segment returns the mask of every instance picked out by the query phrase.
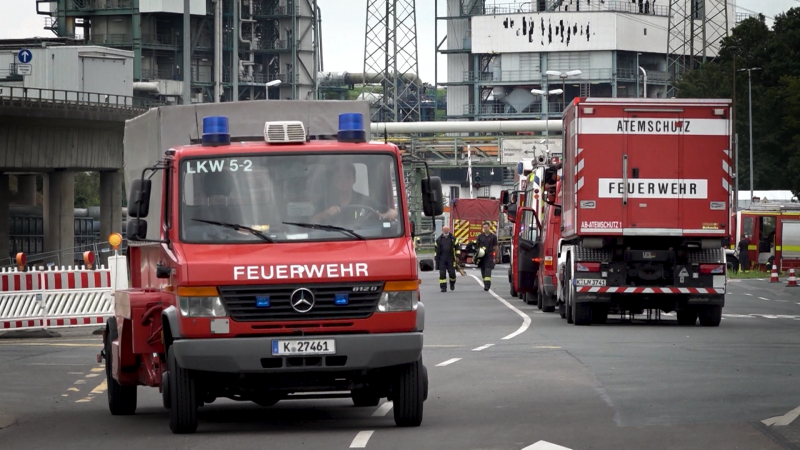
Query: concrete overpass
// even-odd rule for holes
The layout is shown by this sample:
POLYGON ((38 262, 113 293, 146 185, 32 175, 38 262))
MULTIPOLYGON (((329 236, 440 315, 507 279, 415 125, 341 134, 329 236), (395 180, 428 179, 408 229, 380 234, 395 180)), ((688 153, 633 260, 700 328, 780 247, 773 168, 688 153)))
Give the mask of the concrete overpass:
POLYGON ((148 104, 129 96, 9 86, 0 86, 0 265, 5 265, 10 252, 9 239, 9 173, 18 175, 18 202, 35 206, 36 190, 35 174, 44 174, 44 253, 56 252, 53 260, 65 265, 70 264, 73 258, 74 236, 74 172, 79 171, 100 171, 100 191, 101 209, 100 232, 102 237, 121 230, 123 143, 124 121, 147 111, 153 104, 148 104))

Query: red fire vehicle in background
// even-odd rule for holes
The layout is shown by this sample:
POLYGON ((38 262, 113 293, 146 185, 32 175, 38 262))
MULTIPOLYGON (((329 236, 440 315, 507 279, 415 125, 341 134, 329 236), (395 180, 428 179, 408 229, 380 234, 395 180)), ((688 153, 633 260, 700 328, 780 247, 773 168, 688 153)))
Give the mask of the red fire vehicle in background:
POLYGON ((540 235, 541 249, 542 254, 540 255, 541 263, 537 275, 537 307, 545 312, 553 312, 558 305, 556 289, 557 283, 556 270, 557 266, 556 256, 561 237, 561 204, 556 202, 560 196, 561 190, 560 172, 562 164, 558 160, 554 160, 552 165, 546 168, 544 177, 543 190, 545 201, 544 218, 540 235))
POLYGON ((451 207, 451 227, 458 246, 458 256, 460 265, 471 263, 476 250, 472 244, 477 240, 478 235, 482 233, 482 226, 485 221, 490 223, 490 231, 498 236, 498 245, 495 249, 492 257, 496 263, 501 263, 510 246, 510 236, 504 235, 503 221, 500 200, 492 198, 477 198, 475 199, 453 199, 451 207))
MULTIPOLYGON (((397 426, 420 426, 427 389, 427 372, 422 362, 424 307, 420 300, 418 272, 399 149, 394 144, 366 142, 362 114, 340 114, 337 140, 310 140, 306 126, 310 123, 320 133, 337 118, 310 116, 304 121, 260 122, 265 134, 251 138, 259 124, 251 118, 273 115, 261 102, 158 108, 126 123, 126 167, 143 166, 128 184, 130 195, 128 233, 132 289, 115 292, 115 316, 108 321, 100 359, 105 358, 110 412, 115 415, 134 414, 137 404, 137 385, 159 387, 173 433, 193 433, 197 427, 197 408, 223 397, 268 406, 287 399, 342 397, 334 392, 349 391, 355 406, 375 406, 384 396, 392 400, 397 426), (231 117, 205 116, 201 144, 175 145, 194 126, 196 113, 226 111, 231 117), (336 211, 329 206, 339 204, 333 193, 353 200, 336 211), (159 154, 155 166, 141 157, 159 154)), ((441 181, 430 176, 421 183, 425 215, 442 215, 441 181)), ((318 116, 333 108, 360 107, 356 102, 321 102, 317 109, 282 101, 280 115, 301 117, 312 109, 318 116)), ((423 260, 419 269, 433 270, 433 261, 423 260)))
POLYGON ((769 271, 774 264, 781 273, 791 268, 800 270, 800 203, 784 203, 768 202, 766 203, 754 203, 746 210, 739 211, 731 216, 730 245, 726 251, 728 270, 738 270, 740 263, 740 259, 736 249, 740 240, 745 233, 749 236, 748 253, 749 267, 744 270, 755 270, 769 271))
POLYGON ((679 324, 694 325, 699 317, 702 326, 719 326, 725 300, 726 280, 725 246, 728 240, 730 216, 731 160, 730 102, 726 100, 589 98, 575 100, 564 113, 564 175, 561 198, 556 202, 562 206, 562 244, 559 249, 559 297, 565 300, 567 322, 583 325, 604 321, 610 311, 641 312, 646 309, 677 312, 679 324))

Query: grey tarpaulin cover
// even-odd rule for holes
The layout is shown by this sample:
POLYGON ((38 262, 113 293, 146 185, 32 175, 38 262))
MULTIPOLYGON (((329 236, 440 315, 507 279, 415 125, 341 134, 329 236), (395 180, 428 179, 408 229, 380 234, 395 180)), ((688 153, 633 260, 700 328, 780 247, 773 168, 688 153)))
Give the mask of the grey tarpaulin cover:
MULTIPOLYGON (((159 107, 126 122, 124 136, 124 171, 126 191, 128 193, 133 179, 141 177, 142 169, 150 167, 163 157, 165 151, 173 147, 190 144, 190 140, 200 138, 202 134, 202 121, 205 116, 228 116, 231 137, 263 136, 265 122, 272 121, 298 120, 303 122, 310 135, 337 135, 339 113, 361 113, 364 118, 364 128, 370 140, 369 102, 360 101, 305 101, 263 100, 159 107)), ((161 173, 157 172, 152 178, 153 183, 148 220, 148 239, 159 239, 161 202, 161 173)))

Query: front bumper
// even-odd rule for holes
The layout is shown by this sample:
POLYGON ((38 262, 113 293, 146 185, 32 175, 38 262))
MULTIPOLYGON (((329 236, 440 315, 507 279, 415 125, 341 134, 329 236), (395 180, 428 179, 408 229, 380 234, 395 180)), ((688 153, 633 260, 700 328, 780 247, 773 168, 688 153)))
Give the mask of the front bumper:
POLYGON ((423 346, 423 336, 421 332, 399 333, 351 335, 311 336, 304 337, 310 339, 336 339, 336 354, 321 356, 273 356, 271 351, 273 339, 304 339, 296 336, 205 339, 189 339, 177 340, 171 345, 178 363, 183 368, 193 370, 230 373, 276 373, 298 371, 309 372, 340 371, 374 369, 393 366, 413 362, 420 358, 423 346), (311 359, 318 360, 318 364, 297 365, 299 359, 300 364, 311 359))

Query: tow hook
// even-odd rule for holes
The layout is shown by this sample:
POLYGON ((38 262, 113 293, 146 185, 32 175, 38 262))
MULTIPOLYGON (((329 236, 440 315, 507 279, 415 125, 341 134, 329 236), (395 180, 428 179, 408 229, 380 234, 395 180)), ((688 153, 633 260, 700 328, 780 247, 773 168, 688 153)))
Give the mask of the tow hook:
POLYGON ((102 351, 96 355, 97 363, 102 363, 106 356, 104 350, 100 350, 102 351))

